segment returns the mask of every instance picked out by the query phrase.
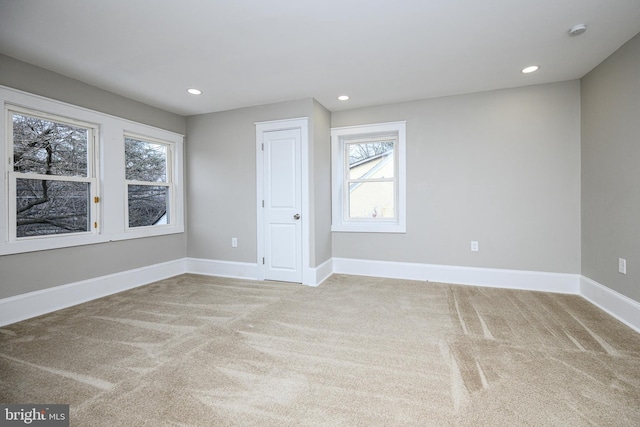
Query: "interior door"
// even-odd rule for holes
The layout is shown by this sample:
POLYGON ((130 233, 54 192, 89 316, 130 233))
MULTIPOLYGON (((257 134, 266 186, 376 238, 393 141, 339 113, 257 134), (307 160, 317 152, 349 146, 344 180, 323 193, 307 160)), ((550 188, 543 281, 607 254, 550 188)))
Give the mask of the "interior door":
POLYGON ((301 208, 302 204, 301 181, 301 129, 290 129, 288 130, 269 131, 263 133, 264 209, 264 279, 271 280, 302 283, 302 227, 301 208))

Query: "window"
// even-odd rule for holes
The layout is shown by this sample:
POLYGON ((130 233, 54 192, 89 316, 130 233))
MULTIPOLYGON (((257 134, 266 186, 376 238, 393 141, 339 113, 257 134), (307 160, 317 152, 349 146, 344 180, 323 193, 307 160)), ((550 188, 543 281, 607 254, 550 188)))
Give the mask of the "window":
POLYGON ((9 149, 10 153, 9 194, 10 241, 21 239, 46 237, 52 235, 95 232, 97 228, 96 210, 92 202, 97 196, 97 186, 95 165, 93 161, 95 136, 98 130, 92 125, 65 118, 14 107, 8 110, 8 122, 11 126, 9 149))
POLYGON ((183 135, 9 88, 0 85, 0 102, 4 115, 0 125, 0 255, 4 255, 184 232, 183 135))
POLYGON ((152 141, 147 138, 125 135, 125 168, 127 191, 127 223, 129 228, 165 225, 170 224, 173 216, 171 212, 171 164, 170 160, 172 148, 170 143, 152 141))
POLYGON ((332 175, 333 179, 332 194, 333 200, 332 211, 332 231, 381 232, 397 232, 402 233, 406 231, 405 218, 405 121, 381 124, 336 128, 332 128, 332 175))

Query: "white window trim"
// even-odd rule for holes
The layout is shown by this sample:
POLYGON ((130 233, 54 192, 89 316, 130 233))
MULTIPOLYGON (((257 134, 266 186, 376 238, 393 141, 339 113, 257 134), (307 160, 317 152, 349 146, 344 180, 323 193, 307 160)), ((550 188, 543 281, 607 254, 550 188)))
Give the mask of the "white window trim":
POLYGON ((0 153, 0 227, 0 255, 13 254, 130 239, 171 234, 184 232, 184 220, 183 135, 132 121, 10 88, 0 85, 0 103, 3 109, 3 118, 0 122, 0 133, 2 137, 0 153), (9 206, 10 171, 9 157, 13 155, 10 151, 9 143, 12 132, 12 123, 8 121, 8 109, 14 110, 23 108, 41 117, 47 114, 85 123, 93 123, 98 132, 95 144, 96 190, 100 198, 92 222, 98 220, 98 232, 61 234, 27 239, 11 240, 11 214, 9 206), (173 219, 171 224, 159 226, 134 228, 127 230, 126 214, 127 208, 126 200, 124 140, 124 134, 144 135, 146 137, 172 144, 173 180, 171 186, 173 219))
POLYGON ((332 172, 332 232, 365 232, 406 233, 406 121, 333 128, 331 130, 332 172), (397 187, 396 198, 397 216, 394 221, 383 220, 355 219, 346 220, 346 210, 345 178, 346 174, 345 141, 350 142, 354 139, 361 139, 392 134, 398 136, 394 154, 397 163, 397 187))
POLYGON ((175 220, 176 209, 175 208, 176 191, 177 189, 174 183, 175 173, 177 166, 174 159, 178 158, 174 154, 176 144, 172 142, 129 132, 124 132, 123 139, 127 137, 152 143, 167 146, 167 172, 166 181, 162 182, 156 182, 132 180, 125 179, 125 231, 130 234, 133 233, 143 234, 149 232, 153 235, 157 229, 168 227, 173 227, 176 225, 175 220), (129 227, 128 190, 129 185, 158 186, 164 186, 169 188, 169 211, 167 212, 169 220, 168 224, 133 227, 129 227))
POLYGON ((8 242, 13 243, 23 241, 81 236, 93 235, 99 233, 99 216, 97 204, 93 202, 95 197, 100 198, 100 187, 98 183, 99 170, 98 166, 99 162, 98 154, 99 148, 97 143, 100 134, 98 125, 69 118, 7 104, 5 110, 7 124, 12 123, 12 114, 17 113, 23 115, 84 128, 89 131, 87 143, 88 156, 87 163, 87 177, 51 175, 45 175, 37 173, 22 173, 13 171, 13 138, 12 125, 8 127, 6 144, 8 175, 8 189, 9 195, 7 203, 9 224, 16 224, 17 220, 16 209, 16 197, 17 179, 26 179, 71 182, 81 182, 90 184, 88 214, 90 219, 88 231, 72 233, 57 234, 23 237, 17 237, 17 228, 8 226, 8 242))

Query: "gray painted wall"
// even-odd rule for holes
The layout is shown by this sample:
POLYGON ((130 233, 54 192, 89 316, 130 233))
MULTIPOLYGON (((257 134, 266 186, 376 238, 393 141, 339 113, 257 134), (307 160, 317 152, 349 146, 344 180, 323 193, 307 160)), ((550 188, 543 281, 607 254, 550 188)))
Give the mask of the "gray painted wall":
POLYGON ((144 104, 61 75, 17 60, 13 58, 0 54, 0 84, 9 87, 94 110, 175 132, 181 134, 186 134, 186 121, 185 117, 149 106, 144 104))
POLYGON ((640 35, 637 35, 581 80, 582 105, 582 275, 640 302, 640 35), (625 258, 627 262, 627 275, 618 273, 618 258, 625 258))
POLYGON ((312 263, 315 261, 314 267, 332 258, 331 213, 331 142, 330 137, 331 113, 314 99, 313 110, 312 130, 313 138, 313 157, 312 161, 313 167, 313 204, 312 212, 314 216, 315 232, 315 244, 311 259, 312 263))
MULTIPOLYGON (((20 294, 57 286, 182 258, 186 256, 186 233, 139 239, 21 254, 0 256, 0 299, 20 294)), ((0 84, 98 111, 184 134, 186 130, 186 118, 142 104, 43 69, 0 55, 0 84)))
MULTIPOLYGON (((188 117, 189 140, 187 153, 188 209, 188 257, 205 259, 255 263, 257 251, 256 210, 256 122, 313 116, 313 99, 301 100, 188 117), (238 248, 231 248, 231 237, 238 237, 238 248)), ((315 246, 314 239, 311 235, 311 245, 315 246)))
POLYGON ((580 89, 578 81, 565 82, 411 102, 332 113, 332 127, 407 120, 407 234, 359 233, 333 233, 333 253, 334 257, 569 273, 580 273, 580 89), (470 240, 479 240, 479 252, 470 252, 470 240))

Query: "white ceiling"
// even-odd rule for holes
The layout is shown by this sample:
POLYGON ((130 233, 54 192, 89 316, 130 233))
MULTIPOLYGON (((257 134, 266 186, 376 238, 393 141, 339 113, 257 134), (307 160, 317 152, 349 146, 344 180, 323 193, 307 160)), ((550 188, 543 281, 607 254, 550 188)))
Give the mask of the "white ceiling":
POLYGON ((107 90, 184 116, 288 100, 313 97, 332 111, 411 100, 580 78, 640 31, 640 0, 128 0, 0 0, 0 53, 28 62, 107 90), (581 22, 589 26, 586 34, 570 38, 568 29, 581 22), (527 76, 519 72, 524 66, 538 64, 541 70, 527 76), (200 88, 204 93, 198 97, 185 93, 188 87, 200 88), (346 103, 335 99, 343 93, 352 96, 346 103))

